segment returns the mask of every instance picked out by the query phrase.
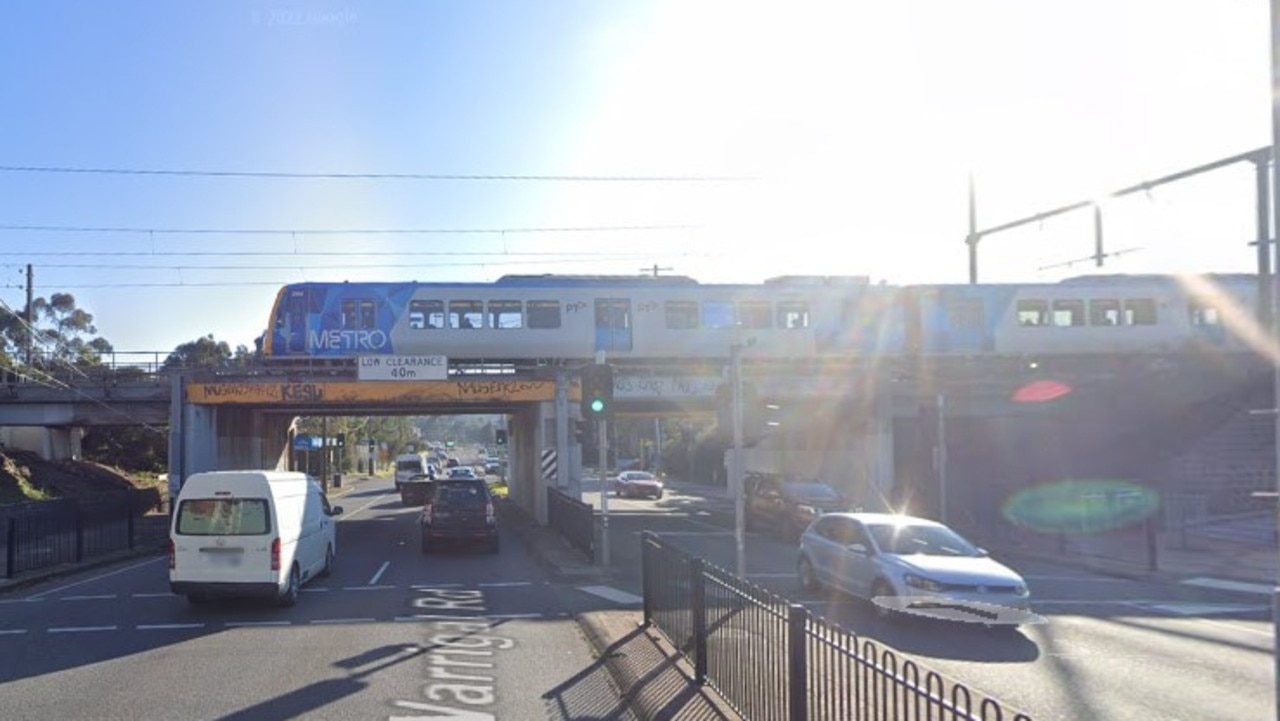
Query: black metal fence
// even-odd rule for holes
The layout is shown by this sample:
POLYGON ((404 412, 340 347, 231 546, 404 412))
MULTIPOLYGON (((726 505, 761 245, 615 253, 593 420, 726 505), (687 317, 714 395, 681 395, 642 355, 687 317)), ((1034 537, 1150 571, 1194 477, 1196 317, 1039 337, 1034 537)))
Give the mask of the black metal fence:
POLYGON ((709 684, 746 720, 806 721, 822 719, 916 721, 1031 721, 1027 715, 1009 710, 996 700, 980 696, 962 684, 949 680, 841 627, 809 613, 803 606, 790 602, 724 570, 663 543, 655 533, 642 534, 642 561, 645 624, 655 624, 693 664, 696 682, 709 684))
POLYGON ((571 497, 553 488, 547 488, 548 526, 562 534, 573 546, 581 550, 594 562, 595 538, 594 508, 592 505, 571 497))
POLYGON ((150 509, 159 507, 161 501, 159 492, 153 488, 100 494, 80 498, 30 502, 0 506, 0 529, 3 533, 4 578, 13 578, 21 573, 64 563, 73 563, 97 556, 133 548, 136 542, 136 521, 150 509))

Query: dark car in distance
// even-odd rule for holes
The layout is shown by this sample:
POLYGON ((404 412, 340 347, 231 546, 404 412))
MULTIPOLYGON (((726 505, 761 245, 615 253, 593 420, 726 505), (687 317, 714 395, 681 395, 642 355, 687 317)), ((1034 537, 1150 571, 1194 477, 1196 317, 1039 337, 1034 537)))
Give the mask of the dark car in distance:
POLYGON ((825 513, 848 510, 848 501, 834 488, 820 480, 799 480, 770 475, 751 476, 747 480, 746 519, 748 526, 754 530, 766 530, 788 540, 798 538, 814 519, 825 513))
POLYGON ((431 488, 435 481, 435 473, 432 471, 426 474, 415 474, 408 479, 398 484, 401 501, 405 506, 424 505, 431 492, 431 488))
POLYGON ((434 482, 420 517, 421 547, 423 553, 430 553, 440 544, 452 542, 483 544, 489 553, 499 553, 499 532, 494 498, 484 480, 479 478, 445 478, 434 482))

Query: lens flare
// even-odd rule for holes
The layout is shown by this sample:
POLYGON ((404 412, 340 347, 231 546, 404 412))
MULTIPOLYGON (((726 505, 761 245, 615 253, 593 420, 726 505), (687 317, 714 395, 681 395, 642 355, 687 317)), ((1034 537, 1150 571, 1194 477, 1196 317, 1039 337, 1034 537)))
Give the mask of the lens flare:
POLYGON ((1160 504, 1159 492, 1128 481, 1098 479, 1061 481, 1022 490, 1009 498, 1002 507, 1004 517, 1015 524, 1042 533, 1087 534, 1119 529, 1140 523, 1157 512, 1160 504))
POLYGON ((1059 381, 1049 380, 1042 380, 1029 383, 1019 388, 1013 395, 1012 400, 1019 403, 1043 403, 1059 399, 1071 393, 1072 389, 1070 385, 1059 381))

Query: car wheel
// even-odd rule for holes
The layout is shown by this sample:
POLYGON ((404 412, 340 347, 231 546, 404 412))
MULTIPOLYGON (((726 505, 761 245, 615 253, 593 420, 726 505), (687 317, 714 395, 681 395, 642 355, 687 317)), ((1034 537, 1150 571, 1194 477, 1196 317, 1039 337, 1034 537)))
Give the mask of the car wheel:
POLYGON ((290 571, 288 579, 288 584, 278 600, 279 605, 283 607, 291 607, 297 604, 300 591, 300 573, 298 568, 295 564, 290 571))
POLYGON ((894 609, 876 602, 876 599, 881 597, 894 598, 896 594, 888 582, 883 579, 879 579, 872 585, 870 602, 872 603, 876 618, 883 621, 895 621, 899 616, 898 612, 894 609))
POLYGON ((328 546, 326 549, 326 553, 325 562, 323 567, 319 574, 322 577, 329 577, 331 574, 334 561, 334 552, 332 546, 328 546))
POLYGON ((802 557, 798 563, 798 576, 800 584, 804 590, 811 591, 818 590, 820 584, 816 578, 816 574, 810 561, 807 557, 802 557))
POLYGON ((654 496, 655 500, 660 500, 664 497, 664 492, 662 491, 658 491, 654 496))

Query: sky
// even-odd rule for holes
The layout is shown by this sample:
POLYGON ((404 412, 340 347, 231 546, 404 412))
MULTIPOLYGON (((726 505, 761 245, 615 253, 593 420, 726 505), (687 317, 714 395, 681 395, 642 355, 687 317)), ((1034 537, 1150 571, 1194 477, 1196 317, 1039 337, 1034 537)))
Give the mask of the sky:
POLYGON ((119 353, 163 353, 202 336, 252 348, 280 286, 291 281, 493 281, 505 274, 679 274, 707 283, 757 283, 778 275, 855 275, 892 284, 967 282, 968 186, 973 177, 980 230, 1080 200, 1101 199, 1109 259, 1093 267, 1093 215, 1083 211, 982 239, 978 275, 983 282, 1044 282, 1089 273, 1251 272, 1255 269, 1254 170, 1246 163, 1121 199, 1106 199, 1113 190, 1271 145, 1269 14, 1267 0, 899 0, 895 2, 662 0, 83 0, 13 0, 0 18, 0 301, 14 310, 25 304, 28 263, 36 296, 70 292, 119 353))

